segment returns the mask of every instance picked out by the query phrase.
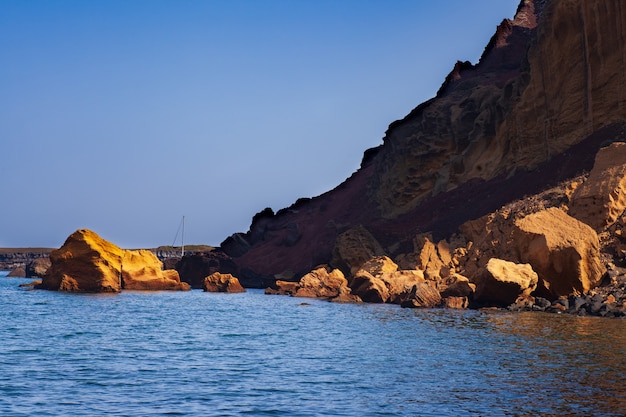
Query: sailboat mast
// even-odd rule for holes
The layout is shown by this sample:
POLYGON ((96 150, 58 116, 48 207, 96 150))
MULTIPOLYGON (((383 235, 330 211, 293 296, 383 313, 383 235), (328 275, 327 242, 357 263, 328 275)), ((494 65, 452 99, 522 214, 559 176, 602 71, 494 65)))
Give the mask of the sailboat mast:
POLYGON ((185 223, 185 216, 183 216, 182 219, 182 229, 181 252, 181 257, 185 256, 184 255, 184 241, 185 223))

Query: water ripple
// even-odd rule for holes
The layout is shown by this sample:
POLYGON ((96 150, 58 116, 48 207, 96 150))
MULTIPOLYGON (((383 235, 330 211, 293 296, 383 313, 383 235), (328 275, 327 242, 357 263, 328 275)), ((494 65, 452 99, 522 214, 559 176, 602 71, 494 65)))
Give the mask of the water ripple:
POLYGON ((242 416, 498 416, 571 415, 620 416, 626 408, 626 321, 537 314, 472 311, 413 310, 384 305, 344 305, 312 300, 302 309, 301 299, 264 295, 259 290, 241 294, 129 292, 113 296, 63 294, 43 291, 25 291, 16 287, 21 281, 0 277, 0 302, 3 318, 0 328, 0 415, 15 416, 242 416))

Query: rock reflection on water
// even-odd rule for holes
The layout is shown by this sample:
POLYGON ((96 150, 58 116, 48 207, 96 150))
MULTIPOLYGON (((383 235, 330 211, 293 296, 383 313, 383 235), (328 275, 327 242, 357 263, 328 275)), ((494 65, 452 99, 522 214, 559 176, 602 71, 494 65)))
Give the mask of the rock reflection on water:
POLYGON ((626 415, 626 321, 591 317, 559 316, 537 313, 510 314, 493 312, 486 314, 487 320, 501 335, 501 339, 486 341, 495 344, 496 349, 502 348, 501 379, 510 389, 533 394, 519 400, 530 404, 535 403, 537 408, 551 406, 555 409, 543 411, 561 415, 587 415, 591 411, 596 415, 626 415))

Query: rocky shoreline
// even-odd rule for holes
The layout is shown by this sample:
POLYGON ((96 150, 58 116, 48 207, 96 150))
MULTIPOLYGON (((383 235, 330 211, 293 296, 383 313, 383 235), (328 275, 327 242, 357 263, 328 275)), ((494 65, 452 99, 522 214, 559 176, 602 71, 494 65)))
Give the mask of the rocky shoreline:
POLYGON ((266 293, 329 299, 336 302, 391 303, 410 308, 488 308, 611 317, 626 316, 626 84, 624 54, 626 47, 626 15, 619 0, 521 0, 514 20, 503 19, 476 66, 466 61, 456 63, 435 97, 417 106, 405 118, 391 123, 380 146, 365 151, 360 168, 336 188, 314 198, 299 199, 291 206, 275 212, 269 207, 254 215, 248 232, 231 234, 215 250, 200 250, 180 258, 163 253, 158 257, 125 251, 99 239, 89 231, 77 231, 62 248, 50 252, 51 266, 43 275, 42 288, 70 291, 118 291, 138 285, 143 289, 160 289, 165 281, 177 288, 202 288, 221 291, 243 287, 266 288, 266 293), (80 271, 97 271, 103 282, 91 283, 80 271), (131 274, 124 259, 133 258, 131 274))

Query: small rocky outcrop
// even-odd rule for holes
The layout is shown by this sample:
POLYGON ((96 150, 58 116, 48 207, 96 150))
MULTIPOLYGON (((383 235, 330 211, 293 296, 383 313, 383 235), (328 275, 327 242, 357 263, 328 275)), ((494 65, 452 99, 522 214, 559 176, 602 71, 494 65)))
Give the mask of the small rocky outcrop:
POLYGON ((391 259, 386 256, 378 256, 372 258, 363 264, 355 274, 350 283, 353 293, 357 294, 365 301, 379 303, 392 303, 399 304, 408 297, 415 285, 425 282, 424 273, 420 270, 399 270, 397 265, 391 259))
POLYGON ((24 267, 15 267, 7 276, 7 277, 14 278, 25 278, 26 276, 26 271, 24 267))
POLYGON ((584 223, 589 225, 598 233, 615 223, 626 207, 626 142, 617 142, 601 149, 596 155, 594 165, 587 180, 574 191, 571 200, 569 214, 584 223))
POLYGON ((362 265, 373 257, 386 255, 384 250, 380 244, 364 226, 358 225, 342 233, 337 237, 333 251, 333 257, 331 263, 332 266, 340 269, 345 273, 354 274, 362 265))
MULTIPOLYGON (((206 252, 200 252, 184 256, 178 260, 174 268, 178 271, 181 281, 190 284, 192 288, 203 288, 205 277, 217 272, 225 274, 230 274, 239 278, 238 270, 232 259, 221 250, 218 249, 206 252)), ((248 283, 240 281, 245 286, 248 283)))
POLYGON ((538 277, 529 264, 519 264, 495 258, 493 258, 488 261, 487 265, 478 272, 472 279, 476 287, 473 297, 474 301, 480 304, 495 305, 504 307, 513 303, 519 297, 525 295, 529 295, 536 289, 538 281, 538 277))
POLYGON ((376 277, 364 270, 359 270, 352 280, 351 283, 352 292, 360 297, 364 302, 375 303, 385 303, 389 298, 389 291, 385 283, 382 279, 376 277))
POLYGON ((44 277, 39 288, 71 292, 119 292, 123 289, 140 290, 189 290, 189 284, 181 283, 177 272, 172 270, 162 271, 162 264, 154 254, 147 250, 125 250, 103 239, 91 230, 81 229, 69 236, 62 247, 53 251, 50 255, 51 265, 44 277))
POLYGON ((438 287, 440 293, 443 298, 454 297, 460 297, 468 299, 472 299, 475 291, 476 291, 476 284, 472 283, 467 277, 455 273, 440 281, 438 287))
POLYGON ((277 281, 273 288, 267 288, 265 292, 269 294, 289 295, 298 297, 323 298, 336 302, 361 302, 360 298, 351 292, 348 286, 348 282, 341 270, 337 269, 333 269, 325 265, 316 268, 302 277, 299 282, 277 281))
POLYGON ((50 267, 51 263, 49 257, 38 258, 33 260, 26 265, 26 277, 31 278, 37 277, 38 278, 43 278, 50 267))
POLYGON ((246 292, 245 288, 242 286, 237 278, 230 274, 223 274, 216 272, 204 278, 203 287, 204 292, 218 292, 235 293, 246 292))
POLYGON ((605 270, 600 261, 599 240, 597 234, 592 228, 570 216, 558 207, 540 208, 529 214, 518 213, 508 207, 477 220, 468 222, 461 226, 461 230, 470 244, 466 258, 463 262, 464 276, 473 277, 492 258, 498 258, 517 263, 529 263, 539 277, 537 295, 550 299, 554 299, 576 293, 583 293, 598 285, 605 270))
POLYGON ((440 306, 442 302, 442 299, 439 292, 430 285, 424 282, 416 284, 401 303, 401 307, 406 308, 432 308, 440 306))

